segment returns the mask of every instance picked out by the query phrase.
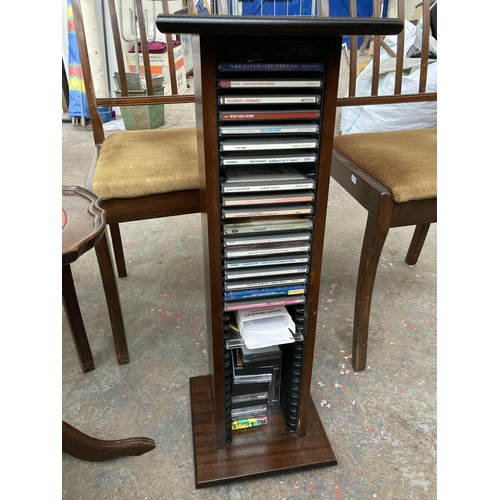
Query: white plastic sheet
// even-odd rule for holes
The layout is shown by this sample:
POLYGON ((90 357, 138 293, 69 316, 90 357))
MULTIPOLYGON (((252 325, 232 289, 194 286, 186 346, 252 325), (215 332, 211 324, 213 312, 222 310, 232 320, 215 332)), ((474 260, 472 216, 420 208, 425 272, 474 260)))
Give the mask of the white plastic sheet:
MULTIPOLYGON (((432 128, 437 127, 437 102, 418 102, 394 104, 346 107, 341 108, 340 129, 340 135, 353 133, 425 128, 432 128)), ((404 44, 405 54, 411 49, 417 52, 421 39, 421 24, 414 25, 406 20, 405 25, 405 40, 404 44)), ((420 74, 420 67, 414 67, 404 72, 402 84, 402 94, 418 93, 420 74)), ((356 96, 369 96, 371 92, 372 78, 371 80, 372 63, 371 61, 356 79, 356 96)), ((380 75, 379 86, 379 95, 392 95, 394 91, 395 71, 387 71, 380 75)), ((437 92, 437 59, 432 62, 429 60, 426 92, 437 92)), ((397 36, 387 36, 384 41, 396 52, 397 36)), ((430 43, 430 52, 437 55, 437 41, 431 36, 430 43)), ((381 67, 389 63, 384 59, 393 58, 382 49, 381 58, 381 67)))

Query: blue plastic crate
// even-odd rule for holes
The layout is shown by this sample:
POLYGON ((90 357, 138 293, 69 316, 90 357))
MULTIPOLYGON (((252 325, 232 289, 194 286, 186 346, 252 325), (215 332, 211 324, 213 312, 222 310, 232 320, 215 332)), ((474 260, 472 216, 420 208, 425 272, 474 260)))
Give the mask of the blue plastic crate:
MULTIPOLYGON (((275 15, 278 16, 297 16, 299 15, 310 16, 313 11, 313 0, 242 0, 242 15, 251 15, 258 16, 262 15, 271 16, 275 15)), ((330 17, 349 17, 349 0, 330 0, 330 17)), ((371 17, 373 13, 373 4, 372 0, 357 0, 357 17, 371 17)), ((383 15, 387 16, 388 0, 384 0, 383 15)), ((343 37, 343 41, 350 48, 350 37, 343 37)), ((238 14, 232 12, 233 3, 229 2, 229 14, 238 14)), ((358 36, 358 49, 363 41, 363 36, 358 36)))

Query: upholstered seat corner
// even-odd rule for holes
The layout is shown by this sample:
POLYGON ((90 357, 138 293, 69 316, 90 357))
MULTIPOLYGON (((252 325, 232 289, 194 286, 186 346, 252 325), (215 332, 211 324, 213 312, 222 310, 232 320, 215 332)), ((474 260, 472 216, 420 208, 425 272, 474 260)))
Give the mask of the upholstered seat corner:
POLYGON ((437 128, 425 129, 362 133, 351 134, 335 137, 334 142, 334 148, 352 162, 390 190, 393 200, 398 203, 415 200, 437 198, 437 128))
POLYGON ((190 127, 165 129, 122 131, 114 133, 106 138, 101 147, 93 179, 92 190, 104 200, 123 198, 132 198, 177 191, 199 189, 199 176, 197 156, 196 128, 190 127))

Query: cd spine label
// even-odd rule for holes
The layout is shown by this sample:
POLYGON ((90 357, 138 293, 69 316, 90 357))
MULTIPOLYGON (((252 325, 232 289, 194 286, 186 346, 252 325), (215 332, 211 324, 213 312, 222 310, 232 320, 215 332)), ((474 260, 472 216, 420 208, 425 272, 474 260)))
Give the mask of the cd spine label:
POLYGON ((316 104, 320 102, 319 96, 315 95, 275 95, 271 96, 227 96, 219 98, 219 103, 229 105, 264 104, 316 104))
POLYGON ((314 72, 323 71, 323 63, 244 63, 222 62, 218 64, 220 72, 243 71, 252 71, 250 72, 259 71, 307 71, 314 72))
POLYGON ((230 112, 222 112, 218 115, 222 121, 242 121, 265 120, 280 120, 311 119, 319 119, 319 111, 315 110, 306 111, 296 110, 294 111, 280 111, 242 112, 238 113, 230 112))

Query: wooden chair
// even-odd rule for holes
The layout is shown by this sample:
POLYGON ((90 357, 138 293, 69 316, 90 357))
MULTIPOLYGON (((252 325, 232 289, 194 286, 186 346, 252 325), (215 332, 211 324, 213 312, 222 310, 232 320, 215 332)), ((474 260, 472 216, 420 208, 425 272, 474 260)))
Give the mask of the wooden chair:
MULTIPOLYGON (((331 176, 368 211, 367 219, 359 266, 354 315, 352 364, 355 371, 365 370, 367 361, 367 346, 371 303, 378 263, 389 228, 404 226, 416 226, 405 261, 412 266, 417 262, 431 223, 437 222, 437 128, 424 128, 413 130, 394 130, 347 134, 335 136, 331 176)), ((430 1, 424 0, 423 5, 423 37, 419 89, 415 94, 401 93, 404 58, 404 32, 398 35, 396 58, 395 85, 393 95, 378 95, 380 64, 380 37, 374 37, 371 96, 356 96, 357 50, 350 50, 349 88, 348 96, 338 100, 338 106, 362 106, 384 104, 436 101, 438 92, 426 92, 427 74, 429 58, 430 1)), ((404 0, 398 0, 398 17, 404 19, 404 0)), ((351 0, 351 15, 356 16, 356 2, 351 0)), ((374 12, 380 12, 380 1, 375 0, 374 12)), ((353 36, 350 47, 356 47, 356 40, 353 36)))
MULTIPOLYGON (((96 152, 84 186, 100 196, 110 230, 118 276, 123 277, 127 275, 119 224, 126 222, 194 213, 200 212, 198 162, 195 127, 128 130, 105 134, 98 108, 139 106, 146 110, 158 109, 153 105, 169 105, 194 102, 194 95, 178 95, 172 35, 166 37, 167 42, 172 95, 159 95, 154 88, 143 6, 142 0, 134 0, 138 28, 142 50, 144 79, 146 83, 145 95, 133 95, 128 89, 125 53, 128 47, 122 48, 121 31, 124 16, 117 12, 115 0, 108 0, 108 13, 112 29, 112 37, 104 37, 103 47, 106 40, 113 44, 116 57, 120 96, 98 95, 96 88, 96 77, 99 73, 93 59, 101 41, 94 38, 100 30, 89 22, 93 17, 86 12, 93 3, 79 0, 72 0, 74 22, 90 113, 96 152)), ((164 12, 168 12, 168 2, 163 0, 161 4, 164 12)))

